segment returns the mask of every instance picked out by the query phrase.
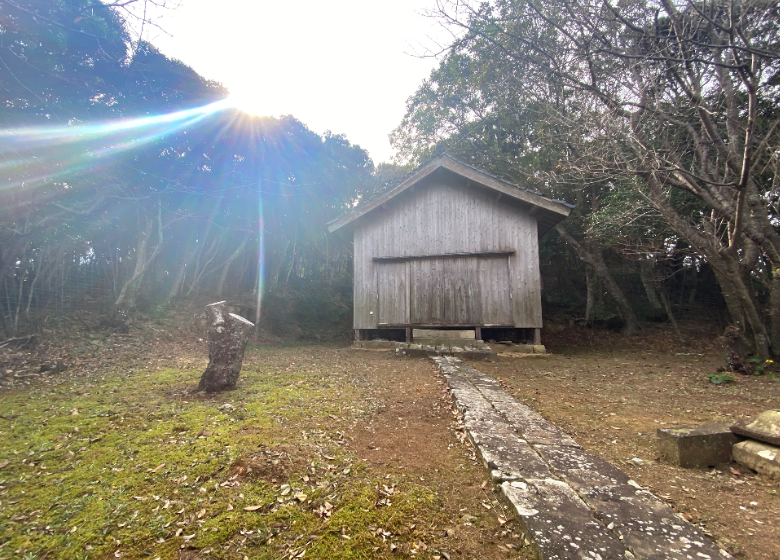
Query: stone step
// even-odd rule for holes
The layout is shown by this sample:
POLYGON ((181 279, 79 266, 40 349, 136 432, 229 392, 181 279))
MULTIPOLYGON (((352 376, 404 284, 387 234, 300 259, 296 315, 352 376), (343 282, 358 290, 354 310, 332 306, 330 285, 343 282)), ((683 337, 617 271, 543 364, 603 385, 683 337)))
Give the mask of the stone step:
POLYGON ((571 437, 504 391, 495 380, 455 357, 446 356, 432 358, 446 379, 457 408, 463 413, 464 425, 491 478, 517 514, 527 537, 533 541, 541 558, 553 560, 576 558, 598 560, 635 558, 650 559, 709 559, 730 557, 662 501, 630 479, 625 473, 607 462, 584 452, 571 437))
POLYGON ((434 344, 408 343, 395 343, 395 352, 396 356, 413 357, 458 356, 467 359, 481 359, 493 361, 497 359, 496 355, 490 348, 490 347, 481 341, 463 339, 460 345, 452 345, 442 344, 438 341, 434 344))

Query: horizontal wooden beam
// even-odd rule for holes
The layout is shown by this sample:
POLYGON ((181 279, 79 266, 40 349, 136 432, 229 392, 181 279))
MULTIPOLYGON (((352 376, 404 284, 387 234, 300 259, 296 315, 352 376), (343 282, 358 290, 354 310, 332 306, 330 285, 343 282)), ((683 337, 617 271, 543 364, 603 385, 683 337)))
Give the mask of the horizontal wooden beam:
POLYGON ((508 256, 513 254, 517 251, 513 250, 482 251, 476 252, 444 253, 440 254, 417 255, 399 256, 377 256, 373 257, 373 261, 378 262, 396 262, 412 260, 451 258, 482 257, 484 258, 493 257, 508 256))
POLYGON ((464 323, 460 324, 456 323, 444 323, 433 324, 411 323, 378 323, 379 328, 405 328, 409 327, 414 328, 449 329, 453 330, 474 329, 478 327, 485 328, 517 328, 512 324, 484 324, 464 323))

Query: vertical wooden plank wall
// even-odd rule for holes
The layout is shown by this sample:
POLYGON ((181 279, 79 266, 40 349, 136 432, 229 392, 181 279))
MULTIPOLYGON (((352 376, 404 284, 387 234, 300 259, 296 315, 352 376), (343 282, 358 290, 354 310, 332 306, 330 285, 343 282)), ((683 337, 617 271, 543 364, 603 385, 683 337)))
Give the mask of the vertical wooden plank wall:
POLYGON ((503 198, 499 201, 493 191, 474 185, 468 186, 463 178, 450 174, 438 174, 417 185, 413 193, 408 191, 389 201, 386 208, 377 209, 357 222, 354 231, 354 329, 379 328, 378 283, 393 287, 405 301, 391 314, 395 319, 405 315, 414 323, 419 316, 444 317, 445 309, 438 309, 439 299, 414 288, 426 286, 428 290, 442 290, 446 269, 461 270, 463 266, 475 268, 463 278, 471 278, 485 288, 478 298, 464 291, 464 286, 450 286, 456 290, 445 295, 458 318, 469 319, 479 307, 498 323, 504 320, 513 321, 516 328, 540 328, 542 323, 537 230, 536 221, 527 208, 503 198), (373 256, 402 256, 500 250, 516 250, 509 258, 480 259, 477 264, 470 258, 438 260, 421 260, 404 263, 375 263, 373 256), (385 271, 395 278, 378 280, 376 275, 385 271), (506 292, 506 283, 511 283, 511 299, 506 292), (511 305, 511 315, 506 308, 507 299, 511 305))

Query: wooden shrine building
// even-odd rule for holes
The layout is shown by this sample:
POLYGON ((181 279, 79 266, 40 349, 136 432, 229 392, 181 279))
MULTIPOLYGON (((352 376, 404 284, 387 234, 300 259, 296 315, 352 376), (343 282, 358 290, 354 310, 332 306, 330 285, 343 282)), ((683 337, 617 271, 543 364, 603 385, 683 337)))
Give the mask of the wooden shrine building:
POLYGON ((354 237, 354 327, 357 340, 371 338, 374 330, 405 329, 406 340, 411 341, 412 328, 441 329, 476 329, 476 339, 483 337, 482 329, 513 329, 522 336, 531 332, 518 329, 533 329, 534 342, 539 343, 542 320, 539 256, 539 238, 571 213, 572 206, 507 182, 444 154, 416 170, 398 185, 329 224, 329 232, 351 227, 354 237))

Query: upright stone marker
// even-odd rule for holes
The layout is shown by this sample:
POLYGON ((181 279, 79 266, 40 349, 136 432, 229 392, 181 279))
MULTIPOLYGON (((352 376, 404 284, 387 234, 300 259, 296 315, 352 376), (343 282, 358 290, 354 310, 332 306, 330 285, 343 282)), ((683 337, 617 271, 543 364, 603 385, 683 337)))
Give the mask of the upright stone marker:
POLYGON ((210 324, 208 332, 209 356, 209 363, 200 380, 198 391, 216 392, 235 388, 241 369, 245 350, 251 330, 255 325, 243 317, 227 312, 226 301, 220 301, 207 306, 210 317, 210 324))

